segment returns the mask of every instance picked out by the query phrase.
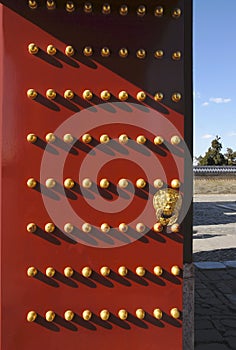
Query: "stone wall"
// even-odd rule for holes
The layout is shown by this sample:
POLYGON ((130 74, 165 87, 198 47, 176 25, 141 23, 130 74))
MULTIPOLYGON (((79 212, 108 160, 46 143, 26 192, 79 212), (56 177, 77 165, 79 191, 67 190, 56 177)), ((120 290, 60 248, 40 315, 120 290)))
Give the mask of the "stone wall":
POLYGON ((219 176, 194 176, 194 194, 227 194, 231 193, 236 194, 236 176, 225 176, 221 175, 221 176, 217 175, 219 176))

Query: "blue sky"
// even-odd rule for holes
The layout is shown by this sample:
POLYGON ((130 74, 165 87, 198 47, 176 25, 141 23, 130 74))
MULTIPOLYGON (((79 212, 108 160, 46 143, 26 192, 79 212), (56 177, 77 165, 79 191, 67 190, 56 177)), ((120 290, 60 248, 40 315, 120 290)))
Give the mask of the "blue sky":
POLYGON ((194 156, 203 155, 210 145, 211 140, 217 135, 221 136, 223 145, 223 151, 230 147, 236 150, 236 21, 235 17, 236 13, 236 0, 193 0, 194 4, 194 12, 193 27, 194 31, 193 44, 193 52, 194 106, 194 156))

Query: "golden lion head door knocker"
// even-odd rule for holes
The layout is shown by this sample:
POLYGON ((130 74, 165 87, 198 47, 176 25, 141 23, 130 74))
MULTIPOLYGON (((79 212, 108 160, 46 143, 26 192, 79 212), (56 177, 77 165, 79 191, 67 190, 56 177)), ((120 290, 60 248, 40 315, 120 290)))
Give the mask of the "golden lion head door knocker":
POLYGON ((182 197, 178 191, 170 188, 165 188, 167 189, 162 189, 156 192, 153 199, 153 204, 155 211, 156 209, 156 214, 157 222, 164 226, 168 226, 172 225, 177 222, 182 203, 182 197))

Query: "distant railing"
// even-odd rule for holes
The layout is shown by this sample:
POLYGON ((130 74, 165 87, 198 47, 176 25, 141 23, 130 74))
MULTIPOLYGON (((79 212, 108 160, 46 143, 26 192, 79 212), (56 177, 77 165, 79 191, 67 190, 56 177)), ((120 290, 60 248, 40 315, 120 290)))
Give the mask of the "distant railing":
POLYGON ((229 176, 236 175, 236 166, 194 166, 193 169, 194 176, 221 176, 219 175, 225 176, 229 176))

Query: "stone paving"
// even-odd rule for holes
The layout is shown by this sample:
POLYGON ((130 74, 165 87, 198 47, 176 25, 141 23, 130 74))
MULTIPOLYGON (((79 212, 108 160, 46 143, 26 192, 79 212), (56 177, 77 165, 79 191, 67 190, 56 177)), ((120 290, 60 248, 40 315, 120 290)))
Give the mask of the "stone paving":
POLYGON ((201 263, 196 263, 195 270, 195 350, 236 350, 236 261, 224 264, 222 263, 218 266, 208 262, 205 266, 201 263))
POLYGON ((195 195, 194 226, 194 249, 195 275, 195 350, 236 350, 236 201, 235 203, 236 195, 195 195))

